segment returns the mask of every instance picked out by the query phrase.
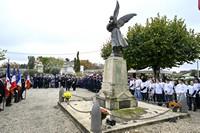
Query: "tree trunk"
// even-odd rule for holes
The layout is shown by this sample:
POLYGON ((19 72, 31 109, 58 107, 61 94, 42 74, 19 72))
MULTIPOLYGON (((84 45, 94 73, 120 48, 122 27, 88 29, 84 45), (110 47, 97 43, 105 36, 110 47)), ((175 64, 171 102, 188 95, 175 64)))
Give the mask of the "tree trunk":
POLYGON ((159 79, 160 71, 160 67, 159 66, 155 66, 151 68, 153 68, 154 77, 155 79, 159 79))

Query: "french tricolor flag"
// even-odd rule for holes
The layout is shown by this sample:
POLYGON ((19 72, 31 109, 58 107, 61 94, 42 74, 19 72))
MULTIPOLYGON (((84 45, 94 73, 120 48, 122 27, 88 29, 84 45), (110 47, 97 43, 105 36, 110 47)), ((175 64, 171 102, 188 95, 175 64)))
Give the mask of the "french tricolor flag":
POLYGON ((21 87, 22 86, 21 81, 21 74, 19 70, 19 68, 17 69, 17 73, 16 82, 18 87, 21 87))
POLYGON ((31 84, 30 75, 27 75, 27 77, 25 83, 25 87, 26 89, 30 89, 31 88, 31 84))
POLYGON ((11 81, 10 72, 10 65, 8 61, 6 72, 6 87, 5 92, 6 90, 6 96, 10 95, 9 94, 10 89, 11 85, 11 81))
POLYGON ((13 70, 11 82, 11 91, 12 91, 17 87, 16 78, 16 74, 15 67, 13 70))

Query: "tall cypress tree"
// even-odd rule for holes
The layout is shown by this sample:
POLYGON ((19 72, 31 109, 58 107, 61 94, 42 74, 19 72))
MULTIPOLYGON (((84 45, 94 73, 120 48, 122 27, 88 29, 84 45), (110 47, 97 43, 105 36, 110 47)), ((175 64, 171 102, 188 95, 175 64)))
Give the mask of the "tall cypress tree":
POLYGON ((80 72, 80 62, 79 55, 79 51, 77 52, 76 63, 76 68, 77 66, 76 71, 76 72, 80 72))
POLYGON ((77 65, 76 58, 74 58, 74 70, 76 73, 77 65))

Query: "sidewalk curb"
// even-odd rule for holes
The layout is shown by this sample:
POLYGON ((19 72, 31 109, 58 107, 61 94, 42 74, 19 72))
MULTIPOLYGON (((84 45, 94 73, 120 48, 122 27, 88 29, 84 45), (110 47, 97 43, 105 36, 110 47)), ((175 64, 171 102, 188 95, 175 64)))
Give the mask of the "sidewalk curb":
POLYGON ((72 121, 82 133, 90 133, 90 131, 87 131, 89 130, 85 128, 77 119, 73 117, 74 116, 70 114, 64 107, 65 106, 61 106, 63 105, 59 102, 57 102, 59 106, 60 106, 62 111, 68 116, 69 116, 69 117, 72 121))

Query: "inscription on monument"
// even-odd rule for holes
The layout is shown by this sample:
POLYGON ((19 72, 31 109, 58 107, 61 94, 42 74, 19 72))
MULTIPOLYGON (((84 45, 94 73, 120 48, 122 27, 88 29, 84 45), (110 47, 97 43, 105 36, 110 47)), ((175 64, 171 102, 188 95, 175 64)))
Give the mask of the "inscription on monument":
POLYGON ((125 101, 120 101, 119 104, 119 109, 128 108, 130 108, 131 102, 130 104, 130 100, 123 100, 125 101))

